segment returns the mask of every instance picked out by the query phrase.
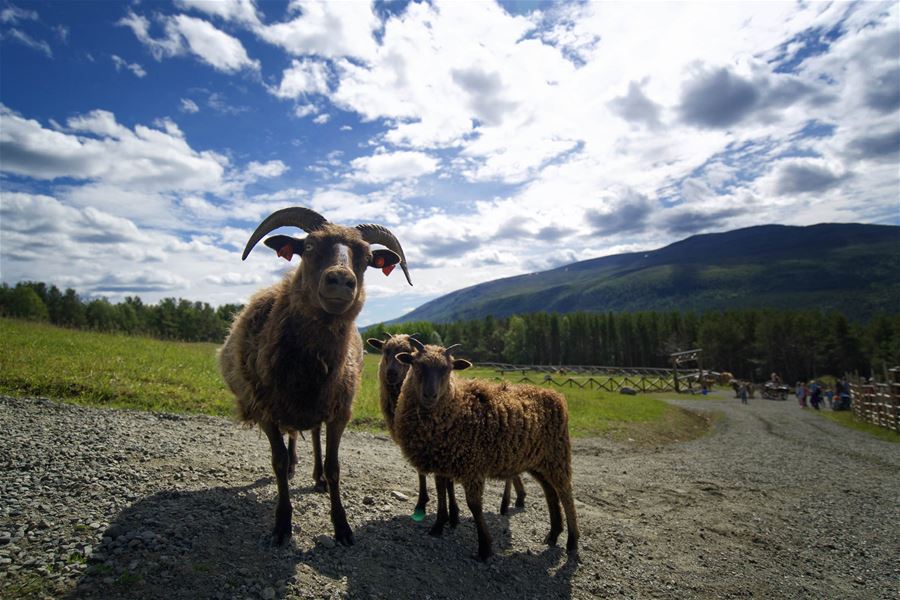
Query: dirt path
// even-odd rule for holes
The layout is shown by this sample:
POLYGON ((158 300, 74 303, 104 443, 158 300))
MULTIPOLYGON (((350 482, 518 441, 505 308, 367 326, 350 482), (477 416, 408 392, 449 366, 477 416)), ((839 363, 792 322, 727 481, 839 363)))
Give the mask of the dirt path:
POLYGON ((787 402, 757 400, 744 407, 724 395, 711 400, 677 401, 690 409, 722 412, 714 432, 701 439, 648 450, 597 439, 575 441, 575 491, 583 536, 578 557, 540 544, 549 524, 540 487, 526 477, 527 508, 499 517, 500 486, 491 485, 485 495, 497 554, 485 565, 474 560, 475 531, 464 506, 462 526, 437 540, 426 535, 434 514, 433 501, 423 524, 411 521, 416 478, 389 439, 362 433, 348 433, 342 446, 343 497, 358 543, 349 549, 332 545, 327 496, 311 493, 310 453, 302 453, 297 477, 292 483, 295 536, 287 549, 274 549, 266 542, 276 498, 265 439, 224 419, 85 409, 43 400, 0 398, 0 597, 39 596, 86 598, 498 598, 735 598, 896 598, 898 594, 900 447, 838 426, 787 402))

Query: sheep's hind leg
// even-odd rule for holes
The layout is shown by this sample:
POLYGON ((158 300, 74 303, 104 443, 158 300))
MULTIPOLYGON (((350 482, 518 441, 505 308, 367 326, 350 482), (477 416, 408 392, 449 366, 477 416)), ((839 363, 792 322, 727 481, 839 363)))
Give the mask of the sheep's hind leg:
POLYGON ((294 477, 298 460, 296 447, 298 434, 295 430, 288 433, 288 445, 289 463, 287 476, 290 480, 294 477))
POLYGON ((483 561, 488 559, 492 553, 492 540, 484 519, 482 507, 482 500, 484 485, 483 479, 479 479, 472 481, 467 481, 464 486, 467 504, 473 516, 476 526, 478 538, 478 558, 483 561))
POLYGON ((282 545, 291 537, 291 514, 292 510, 287 482, 289 466, 289 456, 280 429, 272 422, 261 425, 269 440, 272 452, 272 465, 276 479, 278 491, 278 497, 275 516, 275 524, 272 535, 275 545, 282 545))
POLYGON ((327 424, 326 433, 326 454, 324 464, 325 476, 327 481, 331 507, 331 517, 335 533, 335 539, 338 543, 349 546, 354 544, 353 532, 348 523, 345 510, 342 504, 340 496, 340 468, 338 456, 341 437, 347 421, 332 421, 327 424))
POLYGON ((526 495, 525 489, 522 480, 520 476, 515 476, 512 481, 517 493, 515 505, 518 508, 524 508, 526 495))
POLYGON ((324 493, 327 489, 327 484, 323 474, 323 466, 321 442, 321 426, 311 429, 311 434, 313 450, 313 469, 314 491, 324 493))
MULTIPOLYGON (((425 516, 425 509, 429 500, 426 483, 426 478, 424 474, 418 472, 419 486, 419 491, 417 503, 415 507, 412 519, 417 522, 423 521, 425 516)), ((438 479, 436 475, 435 480, 437 486, 438 479)), ((440 500, 440 492, 438 492, 439 502, 440 500)))
POLYGON ((430 535, 438 537, 442 535, 445 524, 448 520, 447 505, 447 489, 448 479, 435 474, 435 481, 437 492, 438 504, 436 520, 429 532, 430 535))
POLYGON ((555 546, 557 542, 558 537, 562 530, 562 517, 560 509, 560 501, 555 489, 542 474, 535 471, 530 471, 530 473, 540 484, 544 492, 548 507, 550 519, 550 531, 544 541, 550 546, 555 546))
POLYGON ((505 480, 504 490, 501 501, 500 512, 501 515, 507 515, 510 501, 511 489, 511 480, 505 480))
POLYGON ((453 480, 448 478, 447 481, 447 491, 449 510, 449 524, 452 529, 459 525, 459 510, 455 494, 455 488, 453 480))

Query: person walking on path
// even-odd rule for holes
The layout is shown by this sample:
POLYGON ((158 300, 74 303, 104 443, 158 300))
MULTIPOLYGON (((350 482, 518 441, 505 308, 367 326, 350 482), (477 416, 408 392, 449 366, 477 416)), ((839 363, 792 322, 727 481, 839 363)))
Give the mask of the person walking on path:
POLYGON ((740 385, 739 393, 742 404, 748 404, 748 391, 746 382, 740 385))

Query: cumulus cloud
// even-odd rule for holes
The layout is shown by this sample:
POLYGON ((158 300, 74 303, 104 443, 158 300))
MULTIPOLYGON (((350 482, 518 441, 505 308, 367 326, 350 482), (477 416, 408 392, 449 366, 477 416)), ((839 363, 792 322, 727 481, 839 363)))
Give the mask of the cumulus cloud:
POLYGON ((610 109, 625 120, 644 125, 651 128, 655 128, 661 125, 659 118, 661 107, 649 99, 643 92, 640 85, 636 82, 632 81, 625 96, 615 98, 607 103, 610 109))
POLYGON ((352 160, 350 164, 354 171, 352 177, 358 181, 370 183, 382 183, 398 179, 410 179, 433 173, 438 169, 438 161, 432 157, 422 152, 400 151, 396 152, 385 152, 352 160))
POLYGON ((253 0, 176 0, 175 5, 187 10, 196 10, 224 20, 253 25, 259 23, 259 19, 253 0))
POLYGON ((98 110, 67 120, 68 132, 47 129, 34 120, 25 118, 0 105, 4 126, 0 134, 0 145, 4 159, 0 165, 3 171, 40 179, 68 178, 138 186, 150 190, 173 189, 204 189, 216 186, 222 178, 227 162, 225 157, 209 151, 198 152, 190 148, 180 131, 171 121, 162 130, 139 125, 130 129, 119 124, 111 112, 98 110))
POLYGON ((252 29, 259 38, 281 48, 294 56, 318 55, 330 58, 345 57, 368 60, 375 54, 376 46, 372 33, 381 25, 371 3, 364 4, 351 2, 323 2, 316 0, 294 0, 289 4, 290 19, 279 23, 257 25, 252 29))
POLYGON ((164 29, 164 37, 153 37, 150 32, 151 24, 147 18, 130 11, 118 24, 130 28, 138 39, 146 46, 157 60, 164 58, 192 54, 221 72, 236 72, 243 69, 258 70, 260 66, 259 61, 250 59, 240 41, 236 38, 218 29, 207 21, 185 15, 178 15, 158 18, 164 29))
POLYGON ((776 182, 775 187, 777 193, 784 194, 799 194, 811 192, 822 192, 830 189, 838 185, 844 177, 834 173, 826 166, 809 162, 794 162, 790 161, 782 164, 777 168, 776 182))
POLYGON ((294 59, 290 68, 284 70, 279 86, 270 90, 277 97, 294 99, 307 94, 328 94, 328 70, 325 64, 321 61, 305 59, 298 60, 294 59))
POLYGON ((612 235, 624 233, 642 232, 647 226, 648 220, 654 208, 652 202, 644 195, 631 191, 627 191, 618 199, 613 207, 607 210, 591 209, 585 212, 585 218, 598 235, 612 235))

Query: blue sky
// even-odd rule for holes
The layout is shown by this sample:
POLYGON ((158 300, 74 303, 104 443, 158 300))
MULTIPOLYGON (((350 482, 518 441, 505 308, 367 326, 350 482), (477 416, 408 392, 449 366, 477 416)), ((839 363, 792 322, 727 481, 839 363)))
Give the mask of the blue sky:
POLYGON ((414 288, 397 275, 368 274, 363 324, 394 318, 439 295, 480 282, 614 253, 658 247, 693 234, 771 223, 863 222, 900 225, 900 3, 715 3, 704 3, 280 2, 177 0, 173 2, 0 2, 0 278, 5 282, 40 280, 115 300, 135 294, 152 303, 170 295, 218 304, 243 301, 258 288, 274 282, 291 266, 260 247, 243 263, 239 251, 259 220, 289 204, 311 207, 336 223, 384 223, 398 236, 407 254, 414 288))

